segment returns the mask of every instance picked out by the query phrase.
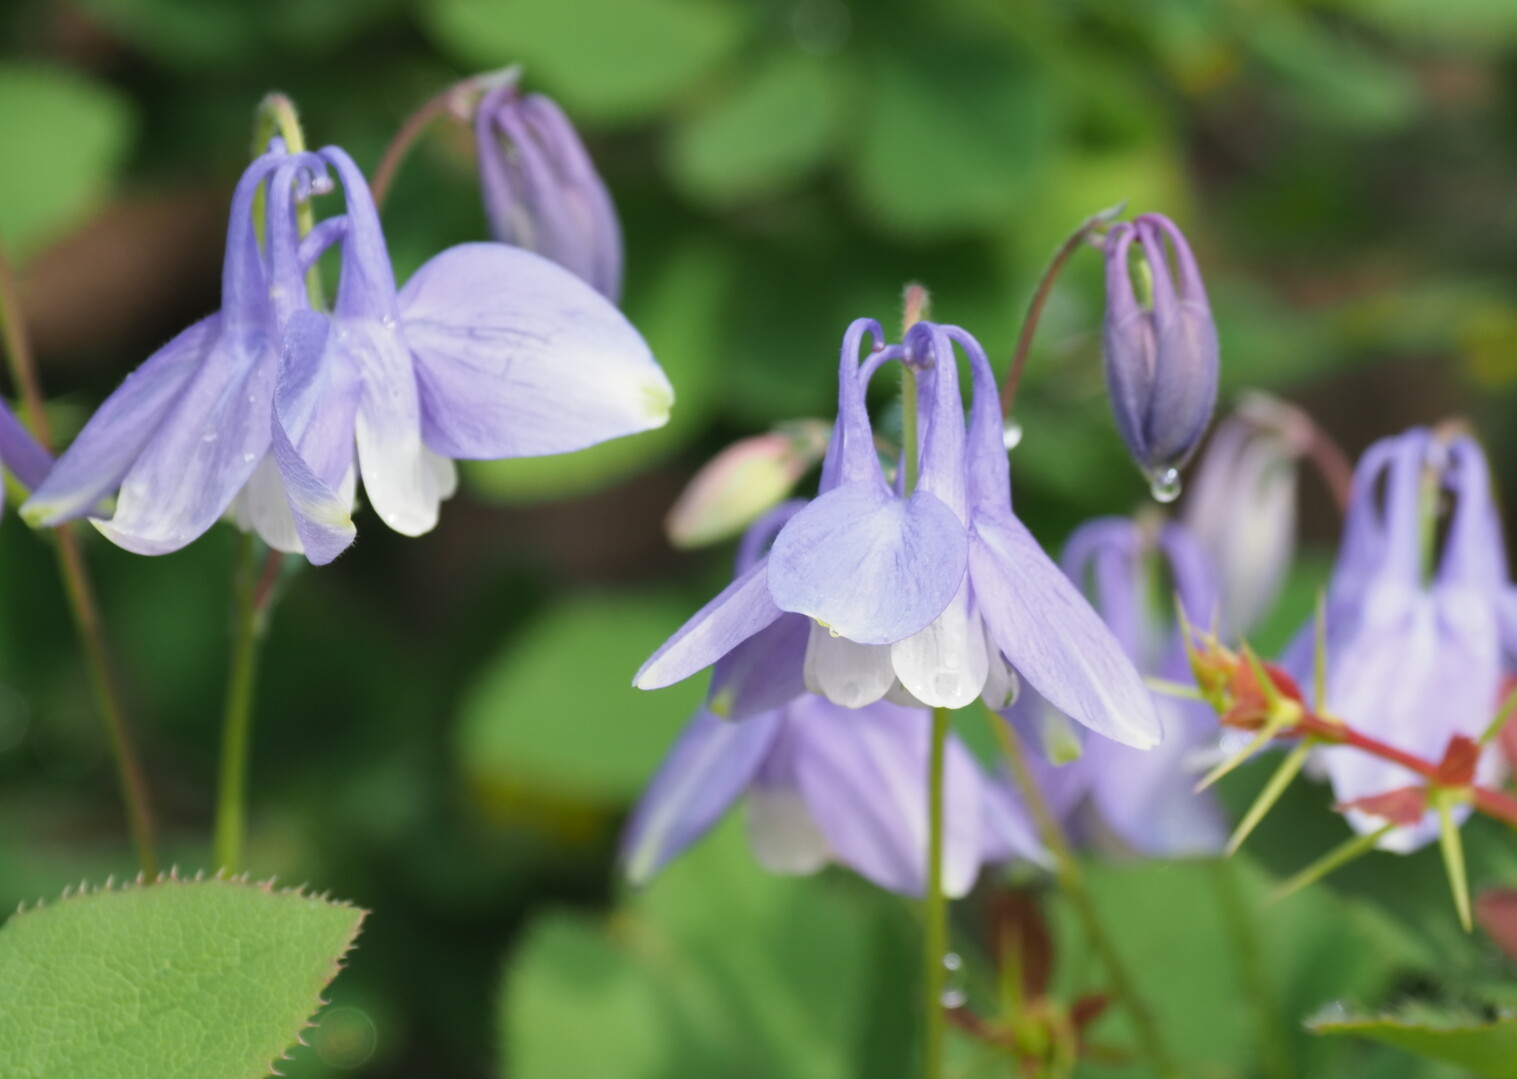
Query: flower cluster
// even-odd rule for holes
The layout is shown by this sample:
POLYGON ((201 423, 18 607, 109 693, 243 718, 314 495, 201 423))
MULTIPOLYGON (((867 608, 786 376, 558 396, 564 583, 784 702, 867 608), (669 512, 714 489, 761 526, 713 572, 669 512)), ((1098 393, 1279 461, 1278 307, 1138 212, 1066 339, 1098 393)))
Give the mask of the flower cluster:
POLYGON ((466 243, 439 253, 397 289, 376 207, 362 173, 340 147, 292 154, 278 140, 245 171, 232 200, 220 311, 183 331, 136 370, 93 416, 22 509, 29 521, 44 526, 87 515, 111 541, 141 554, 165 554, 193 541, 228 511, 277 551, 303 552, 312 563, 328 563, 354 540, 352 513, 358 480, 380 520, 408 536, 430 531, 456 483, 453 461, 562 453, 664 424, 674 394, 643 340, 609 300, 572 273, 526 249, 501 243, 466 243), (341 248, 340 277, 330 311, 312 304, 303 279, 324 250, 341 248), (295 221, 298 204, 332 187, 333 172, 341 186, 345 208, 301 237, 295 221), (261 191, 268 225, 261 241, 254 208, 261 191))

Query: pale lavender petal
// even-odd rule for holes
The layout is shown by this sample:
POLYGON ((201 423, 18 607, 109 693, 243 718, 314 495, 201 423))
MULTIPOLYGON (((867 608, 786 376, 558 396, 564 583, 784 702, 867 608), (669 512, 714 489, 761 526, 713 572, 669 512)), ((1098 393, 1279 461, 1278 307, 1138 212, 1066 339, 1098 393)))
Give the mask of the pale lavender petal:
POLYGON ((748 787, 771 748, 783 721, 780 712, 768 712, 741 723, 728 722, 706 711, 700 711, 682 732, 643 794, 623 834, 620 855, 627 877, 636 886, 647 882, 662 867, 706 833, 748 787))
POLYGON ((37 442, 15 416, 7 406, 0 402, 0 461, 30 491, 40 486, 47 477, 53 466, 53 459, 37 442))
POLYGON ((708 695, 708 707, 717 714, 732 720, 737 720, 784 705, 806 691, 803 674, 811 623, 801 616, 784 615, 765 628, 737 644, 715 663, 708 695))
POLYGON ((132 373, 98 409, 24 505, 21 514, 34 525, 49 526, 99 509, 99 503, 117 488, 134 461, 161 426, 210 349, 221 337, 221 317, 215 314, 180 333, 132 373))
POLYGON ((1007 782, 993 778, 982 780, 982 796, 984 807, 982 830, 982 858, 987 865, 1016 860, 1028 861, 1045 868, 1052 868, 1052 857, 1041 841, 1023 801, 1007 782))
POLYGON ((1061 554, 1059 565, 1066 576, 1083 592, 1091 597, 1091 602, 1126 653, 1135 663, 1141 660, 1144 613, 1141 609, 1142 597, 1138 589, 1139 555, 1143 540, 1139 526, 1127 517, 1101 517, 1085 522, 1070 535, 1061 554))
POLYGON ((798 788, 796 759, 801 746, 795 735, 795 725, 787 720, 782 724, 748 792, 745 817, 750 848, 759 864, 771 872, 786 875, 805 875, 816 872, 833 859, 833 853, 798 788))
POLYGON ((893 643, 924 628, 943 611, 960 587, 965 567, 966 530, 953 511, 935 496, 920 490, 904 501, 897 498, 881 483, 865 481, 845 484, 822 495, 794 517, 779 534, 771 552, 769 582, 774 601, 781 609, 806 614, 851 640, 871 644, 893 643))
POLYGON ((972 586, 990 634, 1024 679, 1068 716, 1124 744, 1147 748, 1157 743, 1162 731, 1147 687, 1117 641, 1073 585, 1051 561, 1023 525, 1008 511, 977 513, 972 523, 969 559, 972 586))
POLYGON ((971 506, 1010 506, 1011 499, 1008 454, 1005 443, 1004 424, 995 374, 983 349, 973 337, 959 327, 949 326, 944 329, 969 355, 972 380, 972 393, 966 446, 968 497, 971 506))
MULTIPOLYGON (((796 738, 795 768, 801 794, 839 861, 878 885, 904 895, 919 896, 925 892, 927 840, 927 771, 932 719, 925 711, 880 702, 858 711, 844 711, 816 698, 803 698, 787 710, 792 735, 796 738)), ((977 877, 982 857, 983 806, 980 774, 969 752, 951 736, 945 761, 943 885, 950 897, 966 895, 977 877)))
POLYGON ((400 297, 405 338, 414 356, 422 390, 425 440, 432 448, 451 457, 489 459, 566 453, 613 438, 660 427, 667 421, 675 393, 641 337, 614 305, 569 271, 529 251, 500 244, 476 243, 453 247, 430 260, 410 279, 400 297))
POLYGON ((922 411, 919 489, 935 495, 963 521, 967 520, 964 409, 959 387, 957 363, 948 327, 921 321, 908 334, 907 348, 917 356, 931 356, 930 362, 918 373, 922 411))
POLYGON ((766 579, 767 565, 761 561, 738 578, 693 616, 646 661, 633 680, 637 688, 648 690, 660 688, 680 681, 713 664, 736 646, 775 622, 783 614, 770 597, 766 579))

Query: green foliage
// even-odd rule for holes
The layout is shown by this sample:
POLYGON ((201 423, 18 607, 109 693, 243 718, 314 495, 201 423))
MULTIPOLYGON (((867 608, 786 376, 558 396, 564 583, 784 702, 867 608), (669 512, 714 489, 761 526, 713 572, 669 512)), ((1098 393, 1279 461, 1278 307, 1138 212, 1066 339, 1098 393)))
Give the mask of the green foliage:
POLYGON ((1484 1021, 1466 1016, 1427 1014, 1425 1009, 1415 1009, 1406 1014, 1377 1017, 1315 1019, 1309 1025, 1313 1032, 1324 1035, 1351 1035, 1381 1043, 1418 1056, 1456 1065, 1486 1079, 1517 1079, 1517 1018, 1507 1017, 1491 1021, 1484 1021))
POLYGON ((523 630, 523 636, 489 663, 466 696, 457 734, 457 755, 467 775, 488 794, 503 797, 524 790, 612 805, 636 795, 700 700, 704 688, 700 678, 657 692, 636 691, 630 683, 638 667, 689 613, 681 599, 641 595, 616 597, 585 596, 556 605, 523 630))
POLYGON ((889 1079, 912 1071, 911 1046, 900 1044, 902 1015, 909 1017, 910 969, 881 968, 909 944, 913 930, 890 899, 834 879, 784 879, 765 873, 747 855, 737 821, 731 821, 665 871, 644 893, 633 896, 611 920, 564 913, 547 914, 533 926, 507 970, 501 1003, 502 1071, 515 1079, 574 1079, 589 1075, 618 1079, 706 1075, 832 1079, 854 1076, 889 1079))
POLYGON ((0 1074, 19 1079, 199 1079, 213 1075, 227 1079, 257 1079, 268 1074, 272 1062, 295 1043, 356 936, 364 912, 315 897, 224 880, 194 881, 167 879, 153 884, 85 893, 14 915, 0 931, 0 983, 6 986, 6 1005, 0 1013, 0 1074))
POLYGON ((0 63, 0 130, 6 134, 5 167, 0 170, 0 240, 14 256, 23 259, 76 224, 103 199, 125 157, 134 130, 134 113, 127 100, 112 89, 67 69, 34 64, 0 63))

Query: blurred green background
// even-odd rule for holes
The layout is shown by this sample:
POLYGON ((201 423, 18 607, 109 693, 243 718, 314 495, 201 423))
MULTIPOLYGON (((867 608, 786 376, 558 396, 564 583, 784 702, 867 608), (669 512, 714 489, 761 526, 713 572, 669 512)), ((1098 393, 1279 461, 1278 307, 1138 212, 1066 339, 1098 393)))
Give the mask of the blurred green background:
MULTIPOLYGON (((217 307, 227 197, 248 153, 253 106, 273 88, 296 99, 312 144, 340 143, 369 169, 404 116, 454 79, 516 62, 577 121, 618 203, 627 235, 626 309, 672 377, 679 401, 668 429, 564 459, 473 465, 434 534, 411 541, 360 517, 358 544, 331 567, 291 575, 264 654, 253 765, 252 870, 347 897, 374 911, 322 1022, 284 1070, 292 1076, 890 1076, 910 1073, 914 931, 910 907, 836 872, 803 883, 764 878, 729 827, 640 896, 627 896, 611 864, 620 819, 702 692, 698 683, 647 695, 627 688, 638 662, 725 580, 730 551, 672 552, 661 519, 691 471, 726 443, 792 417, 830 414, 841 330, 860 314, 892 324, 907 280, 932 289, 935 317, 969 327, 1004 364, 1035 277, 1059 239, 1088 214, 1119 201, 1177 218, 1202 262, 1223 338, 1224 393, 1264 386, 1304 404, 1355 453, 1376 436, 1460 411, 1476 420, 1509 483, 1517 342, 1517 5, 1507 0, 853 0, 10 0, 0 13, 0 237, 15 257, 56 425, 71 432, 127 372, 180 327, 217 307)), ((1341 837, 1320 789, 1304 787, 1224 888, 1215 866, 1103 865, 1096 881, 1192 1075, 1457 1076, 1351 1040, 1313 1038, 1298 1020, 1333 1001, 1377 1002, 1458 985, 1499 986, 1507 974, 1456 931, 1434 856, 1371 859, 1329 888, 1258 914, 1261 888, 1341 837), (1262 998, 1233 945, 1227 911, 1266 920, 1262 998), (1241 1001, 1275 1010, 1272 1040, 1241 1001)), ((65 883, 131 873, 116 793, 46 544, 7 514, 0 542, 0 904, 56 894, 65 883)), ((180 554, 151 560, 88 544, 171 857, 186 869, 206 862, 227 644, 231 533, 223 526, 180 554)), ((1107 419, 1099 366, 1100 258, 1077 258, 1050 304, 1018 406, 1026 437, 1012 458, 1020 512, 1049 547, 1092 513, 1129 512, 1148 497, 1107 419)), ((384 218, 399 277, 445 245, 484 236, 467 128, 440 123, 405 165, 384 218)), ((1304 524, 1311 544, 1265 643, 1307 615, 1337 524, 1321 487, 1308 480, 1304 524)), ((1476 829, 1475 883, 1517 879, 1510 841, 1476 829)), ((1073 992, 1100 984, 1077 942, 1061 929, 1060 983, 1073 992)), ((963 1045, 960 1075, 1008 1073, 963 1045)), ((964 937, 980 930, 972 902, 959 913, 964 937)), ((1095 1029, 1120 1044, 1121 1016, 1095 1029)))

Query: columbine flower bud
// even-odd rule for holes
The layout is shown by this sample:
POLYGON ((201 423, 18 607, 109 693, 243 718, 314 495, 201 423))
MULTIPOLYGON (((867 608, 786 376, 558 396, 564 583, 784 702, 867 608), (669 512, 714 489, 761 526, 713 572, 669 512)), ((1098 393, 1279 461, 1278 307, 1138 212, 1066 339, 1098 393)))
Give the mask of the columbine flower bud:
POLYGON ((1218 576, 1220 631, 1226 640, 1239 640, 1257 625, 1275 601, 1295 549, 1297 465, 1311 438, 1304 416, 1292 406, 1262 394, 1249 396, 1236 413, 1220 423, 1210 439, 1184 506, 1183 521, 1210 558, 1218 576))
POLYGON ((821 460, 829 442, 830 426, 823 420, 803 420, 733 443, 710 460, 693 477, 671 509, 664 525, 673 545, 686 548, 703 546, 735 536, 787 497, 805 472, 821 460))
POLYGON ((1114 227, 1106 238, 1107 310, 1103 332, 1106 377, 1117 427, 1139 467, 1150 477, 1156 498, 1169 502, 1179 494, 1178 472, 1205 432, 1215 402, 1218 374, 1218 344, 1216 330, 1201 278, 1188 244, 1174 224, 1162 215, 1148 214, 1114 227), (1142 252, 1137 269, 1148 295, 1141 301, 1136 293, 1128 252, 1136 240, 1142 252), (1178 274, 1172 274, 1166 239, 1177 263, 1178 274))
POLYGON ((520 96, 513 84, 500 87, 483 97, 476 114, 476 143, 484 202, 493 236, 501 242, 529 249, 567 268, 615 303, 620 298, 623 260, 622 234, 614 205, 583 144, 567 117, 551 100, 539 94, 520 96))

